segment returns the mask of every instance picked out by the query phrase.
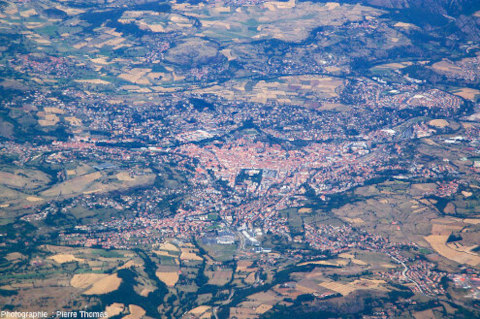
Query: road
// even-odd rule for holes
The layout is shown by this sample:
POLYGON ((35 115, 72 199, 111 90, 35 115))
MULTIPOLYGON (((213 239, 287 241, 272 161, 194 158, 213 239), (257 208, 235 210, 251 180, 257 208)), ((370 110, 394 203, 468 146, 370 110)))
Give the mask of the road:
MULTIPOLYGON (((230 289, 230 294, 227 300, 223 302, 224 305, 228 305, 231 302, 234 295, 235 291, 234 289, 230 289)), ((216 319, 218 319, 217 311, 218 311, 219 306, 214 306, 216 307, 213 307, 212 311, 215 318, 216 319)))
POLYGON ((404 267, 404 270, 402 271, 402 275, 409 281, 415 284, 418 289, 422 294, 426 295, 422 288, 420 286, 416 281, 411 278, 407 276, 408 266, 402 261, 393 256, 389 255, 389 257, 393 259, 395 261, 400 264, 404 267))
POLYGON ((242 233, 241 235, 241 232, 237 231, 236 231, 236 233, 240 240, 240 250, 244 250, 245 248, 245 239, 242 233))

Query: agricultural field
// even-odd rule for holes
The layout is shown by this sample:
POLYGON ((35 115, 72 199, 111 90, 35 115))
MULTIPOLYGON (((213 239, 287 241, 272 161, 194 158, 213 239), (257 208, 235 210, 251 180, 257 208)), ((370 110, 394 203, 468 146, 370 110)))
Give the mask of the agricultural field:
POLYGON ((266 103, 270 101, 276 101, 283 104, 303 105, 303 101, 307 96, 316 100, 327 99, 337 97, 343 85, 343 80, 339 78, 327 77, 301 76, 295 77, 280 77, 275 81, 260 81, 256 83, 248 82, 228 82, 223 84, 223 86, 215 86, 208 88, 199 90, 198 93, 205 94, 211 94, 214 92, 227 100, 240 99, 246 102, 266 103))
POLYGON ((13 264, 20 267, 15 276, 3 278, 1 286, 3 290, 22 289, 22 293, 14 296, 10 302, 17 300, 27 300, 31 307, 42 305, 52 310, 59 304, 43 301, 41 290, 47 290, 57 301, 67 305, 73 297, 79 302, 86 302, 85 296, 94 296, 107 294, 117 290, 123 281, 116 273, 109 272, 121 269, 122 265, 135 260, 134 255, 130 252, 123 254, 111 251, 110 252, 96 249, 75 248, 47 245, 42 247, 41 253, 37 255, 26 256, 15 252, 9 254, 9 258, 13 264), (32 278, 37 284, 32 284, 32 278))
POLYGON ((477 246, 469 247, 460 246, 457 244, 447 245, 447 241, 450 235, 431 235, 424 238, 429 243, 432 248, 442 256, 450 260, 452 260, 460 264, 464 264, 472 266, 478 266, 480 263, 480 257, 477 253, 470 251, 477 246))
POLYGON ((380 290, 385 289, 380 286, 386 282, 379 280, 373 280, 363 279, 343 284, 336 282, 325 282, 321 283, 321 286, 328 289, 339 293, 344 296, 349 294, 359 289, 378 289, 380 290))
POLYGON ((229 282, 232 276, 232 271, 230 270, 222 270, 218 269, 218 270, 209 271, 205 271, 205 275, 209 278, 209 284, 220 286, 223 286, 229 282))
POLYGON ((157 273, 156 271, 156 276, 169 287, 174 287, 177 282, 179 278, 178 272, 164 272, 158 271, 157 273))

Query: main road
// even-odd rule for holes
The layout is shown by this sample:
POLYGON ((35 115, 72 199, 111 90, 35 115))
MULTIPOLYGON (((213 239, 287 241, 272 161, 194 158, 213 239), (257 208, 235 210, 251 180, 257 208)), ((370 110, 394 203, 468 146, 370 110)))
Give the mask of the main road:
POLYGON ((397 262, 397 263, 401 264, 404 268, 403 272, 402 270, 402 275, 409 281, 415 284, 418 289, 422 294, 426 295, 422 288, 420 286, 416 281, 411 278, 407 276, 408 266, 402 261, 391 255, 388 256, 397 262))

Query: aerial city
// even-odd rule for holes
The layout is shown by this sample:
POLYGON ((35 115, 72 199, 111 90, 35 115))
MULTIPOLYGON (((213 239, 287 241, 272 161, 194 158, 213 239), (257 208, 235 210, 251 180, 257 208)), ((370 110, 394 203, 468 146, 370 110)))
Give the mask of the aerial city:
POLYGON ((257 318, 410 318, 415 319, 480 318, 480 0, 287 0, 0 0, 0 318, 250 319, 257 318))

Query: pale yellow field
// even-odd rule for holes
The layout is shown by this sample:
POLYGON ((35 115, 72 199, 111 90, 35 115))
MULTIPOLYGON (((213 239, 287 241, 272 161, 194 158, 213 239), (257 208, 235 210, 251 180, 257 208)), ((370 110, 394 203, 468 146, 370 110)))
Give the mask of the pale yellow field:
POLYGON ((442 72, 454 73, 458 73, 462 72, 462 69, 449 61, 445 60, 442 60, 442 61, 435 63, 432 66, 433 69, 442 72))
POLYGON ((36 188, 41 185, 47 183, 49 180, 48 176, 44 173, 39 171, 34 171, 18 169, 14 171, 14 173, 0 171, 0 184, 12 187, 19 188, 31 189, 36 188))
POLYGON ((237 262, 237 267, 236 271, 238 272, 245 271, 251 271, 251 270, 247 268, 250 267, 253 263, 252 261, 248 260, 241 260, 237 262))
POLYGON ((474 194, 472 192, 462 191, 461 190, 462 195, 466 198, 470 197, 474 194))
POLYGON ((5 258, 9 261, 19 260, 27 258, 26 257, 26 256, 18 252, 13 252, 8 254, 7 254, 5 258))
POLYGON ((78 258, 71 254, 59 254, 52 256, 48 257, 48 259, 51 259, 55 261, 56 262, 61 264, 75 261, 82 262, 85 260, 78 258))
POLYGON ((75 274, 71 280, 70 285, 76 288, 87 288, 96 282, 108 276, 107 274, 87 273, 85 274, 75 274))
POLYGON ((231 49, 224 49, 219 52, 221 53, 226 57, 227 57, 228 62, 229 61, 231 61, 236 59, 236 57, 232 54, 231 49))
POLYGON ((145 288, 141 290, 140 295, 141 296, 146 297, 152 292, 156 289, 154 288, 145 288))
MULTIPOLYGON (((290 0, 286 2, 274 1, 268 1, 264 3, 264 6, 271 11, 275 11, 278 9, 290 9, 295 7, 296 3, 294 0, 290 0)), ((333 8, 330 6, 325 6, 328 8, 333 8)))
POLYGON ((133 260, 130 260, 128 261, 123 265, 118 268, 119 269, 126 269, 134 267, 139 267, 143 265, 139 263, 138 263, 133 260))
POLYGON ((325 69, 327 72, 334 73, 340 72, 342 69, 340 67, 334 66, 326 66, 325 69))
POLYGON ((345 296, 351 293, 356 290, 363 289, 368 289, 387 290, 380 286, 386 282, 382 280, 359 279, 346 284, 342 284, 337 282, 324 282, 319 285, 323 287, 332 290, 341 294, 345 296))
POLYGON ((151 72, 151 69, 141 68, 133 68, 127 73, 120 74, 118 77, 124 80, 137 84, 146 85, 150 84, 150 81, 144 76, 148 73, 151 72))
POLYGON ((354 254, 344 253, 342 253, 337 256, 344 259, 348 259, 353 263, 361 266, 366 265, 368 264, 362 260, 356 259, 354 254))
POLYGON ((119 48, 123 46, 127 46, 129 45, 122 44, 125 40, 124 38, 120 37, 116 37, 109 39, 101 43, 95 44, 94 47, 99 48, 101 48, 105 46, 111 46, 117 48, 119 48))
POLYGON ((338 259, 334 260, 326 260, 312 261, 304 262, 297 265, 299 266, 303 266, 311 264, 329 265, 332 266, 343 266, 347 265, 349 261, 345 259, 338 259))
POLYGON ((458 90, 455 92, 452 93, 463 98, 473 101, 479 96, 480 96, 480 90, 469 88, 463 88, 459 90, 458 90))
POLYGON ((465 246, 457 242, 446 243, 447 246, 455 250, 468 253, 474 255, 478 255, 475 253, 471 251, 475 249, 479 246, 478 245, 466 246, 465 246))
POLYGON ((348 285, 335 282, 324 282, 319 285, 323 287, 339 293, 344 296, 345 296, 351 293, 356 290, 356 289, 348 285))
POLYGON ((169 287, 173 287, 177 282, 179 278, 178 272, 156 272, 156 276, 169 287))
MULTIPOLYGON (((410 62, 402 62, 400 63, 391 63, 379 65, 377 65, 374 67, 375 69, 388 70, 392 70, 406 68, 404 67, 410 66, 414 63, 410 62)), ((398 42, 398 39, 397 40, 398 42)))
POLYGON ((247 275, 247 276, 244 280, 244 282, 248 284, 252 284, 255 283, 255 272, 252 272, 247 275))
POLYGON ((92 58, 91 57, 90 61, 96 64, 107 65, 108 65, 114 62, 111 62, 107 61, 107 57, 105 56, 100 56, 102 57, 92 58))
POLYGON ((195 253, 190 250, 192 249, 185 248, 181 248, 181 252, 180 259, 183 260, 202 261, 203 259, 195 253))
POLYGON ((47 190, 42 192, 41 195, 50 197, 60 195, 58 194, 66 195, 70 195, 76 193, 82 192, 87 188, 89 184, 98 179, 103 175, 99 172, 92 173, 77 177, 63 182, 47 190))
MULTIPOLYGON (((77 43, 72 46, 76 49, 80 49, 86 46, 88 44, 85 42, 79 42, 81 43, 77 43)), ((77 80, 73 80, 77 82, 79 81, 77 80)), ((79 83, 81 83, 80 81, 79 83)), ((87 81, 86 83, 88 83, 87 81)))
POLYGON ((300 208, 298 211, 298 213, 311 213, 312 211, 312 209, 310 208, 300 208))
POLYGON ((22 11, 20 12, 20 16, 25 18, 29 18, 30 17, 38 14, 35 9, 28 9, 30 10, 22 11))
POLYGON ((119 104, 122 104, 123 102, 123 100, 119 99, 111 99, 106 102, 113 105, 119 104))
POLYGON ((118 315, 124 311, 125 309, 125 305, 121 303, 114 303, 106 307, 105 311, 107 312, 108 316, 109 317, 113 317, 118 315))
POLYGON ((43 199, 39 197, 33 196, 29 196, 25 199, 30 202, 34 202, 43 201, 43 199))
POLYGON ((271 305, 266 304, 262 304, 258 306, 255 310, 256 313, 259 314, 263 314, 273 308, 273 306, 271 305))
POLYGON ((351 218, 347 217, 343 217, 341 218, 348 222, 354 224, 363 224, 365 223, 363 219, 359 218, 351 218))
POLYGON ((360 279, 354 281, 348 284, 358 289, 369 289, 386 290, 385 288, 380 285, 387 283, 383 280, 369 279, 360 279))
POLYGON ((60 119, 59 118, 59 117, 54 114, 45 114, 43 118, 38 120, 38 123, 42 126, 52 126, 58 123, 60 119))
POLYGON ((131 181, 135 180, 135 178, 131 176, 130 175, 128 172, 121 172, 116 175, 116 177, 121 181, 131 181))
POLYGON ((436 119, 429 121, 428 124, 435 127, 442 128, 447 127, 449 125, 448 121, 447 121, 443 119, 436 119))
POLYGON ((146 313, 146 311, 142 308, 140 306, 134 305, 129 305, 129 310, 130 314, 122 318, 125 319, 141 319, 146 313))
POLYGON ((100 79, 83 79, 79 80, 75 80, 75 82, 81 83, 94 84, 99 84, 106 85, 111 84, 110 82, 100 79))
POLYGON ((18 10, 16 5, 14 4, 10 4, 4 9, 4 13, 5 13, 10 16, 15 14, 18 13, 18 10))
MULTIPOLYGON (((144 175, 136 175, 132 177, 127 180, 119 180, 117 175, 115 180, 111 179, 106 183, 100 180, 96 180, 89 184, 85 185, 86 187, 78 191, 86 194, 90 193, 103 192, 107 192, 119 189, 124 189, 141 185, 147 185, 153 183, 155 179, 155 174, 146 174, 144 175)), ((146 171, 143 172, 146 173, 146 171)))
POLYGON ((177 246, 174 245, 169 242, 165 242, 160 245, 160 249, 163 250, 178 252, 180 251, 177 246))
POLYGON ((105 294, 114 291, 118 289, 122 281, 117 275, 118 274, 113 274, 99 280, 95 282, 91 288, 87 290, 87 291, 83 293, 87 295, 92 295, 105 294))
POLYGON ((57 9, 64 11, 69 15, 75 15, 80 14, 85 12, 85 10, 76 8, 72 8, 67 6, 63 6, 60 4, 59 4, 55 6, 57 9))
POLYGON ((463 222, 471 224, 480 224, 480 217, 479 219, 467 218, 468 219, 464 219, 463 222))
POLYGON ((460 251, 452 248, 446 245, 449 235, 432 235, 425 237, 425 239, 435 251, 444 257, 448 259, 456 262, 460 264, 466 264, 472 266, 476 266, 480 264, 480 256, 460 251))
POLYGON ((47 113, 64 114, 65 112, 65 111, 57 107, 44 107, 44 111, 47 113))
POLYGON ((413 28, 419 28, 415 25, 410 23, 401 22, 397 22, 397 23, 393 25, 396 27, 408 29, 413 28))
POLYGON ((167 251, 158 250, 154 250, 153 252, 158 255, 163 256, 175 258, 179 257, 175 255, 174 255, 167 251))
POLYGON ((198 316, 202 315, 204 313, 209 310, 212 307, 203 305, 204 306, 199 306, 195 308, 190 310, 188 313, 198 316))
POLYGON ((81 120, 75 117, 65 117, 65 120, 69 122, 70 124, 74 126, 78 126, 82 125, 82 124, 81 120))
POLYGON ((453 221, 453 220, 446 224, 438 224, 436 223, 432 224, 432 234, 435 235, 444 235, 449 236, 452 231, 457 231, 462 229, 463 227, 459 225, 455 224, 454 225, 455 221, 453 221))

